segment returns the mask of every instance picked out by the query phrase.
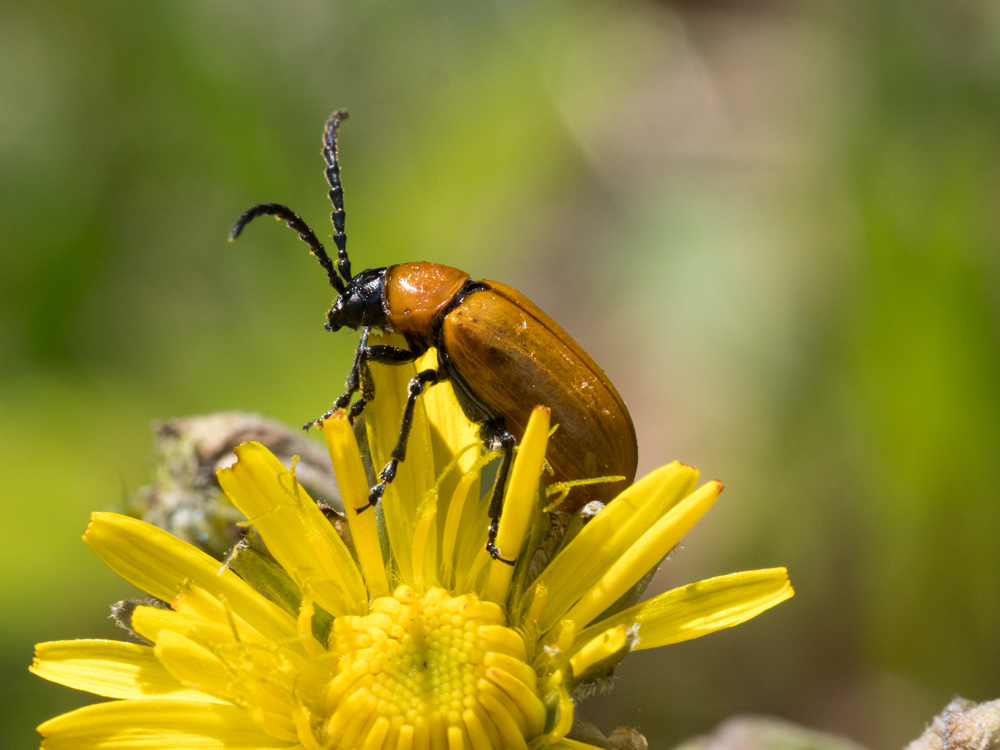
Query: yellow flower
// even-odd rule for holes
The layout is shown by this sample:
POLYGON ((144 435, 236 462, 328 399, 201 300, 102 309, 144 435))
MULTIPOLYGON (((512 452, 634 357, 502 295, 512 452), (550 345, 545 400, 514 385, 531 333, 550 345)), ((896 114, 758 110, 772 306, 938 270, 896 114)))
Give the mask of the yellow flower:
MULTIPOLYGON (((238 463, 218 473, 222 486, 267 547, 241 545, 222 568, 216 560, 159 529, 129 517, 95 512, 83 539, 110 568, 169 607, 140 605, 131 612, 131 628, 150 645, 111 641, 62 641, 39 644, 32 670, 46 679, 112 699, 65 714, 41 724, 42 747, 56 749, 257 748, 435 750, 593 747, 566 737, 573 726, 573 688, 605 677, 631 651, 682 641, 738 624, 793 595, 783 568, 739 573, 695 583, 633 604, 640 584, 718 497, 722 486, 712 481, 697 488, 697 470, 674 462, 637 481, 586 523, 552 524, 538 493, 550 428, 547 409, 536 409, 517 453, 507 488, 497 545, 516 565, 491 560, 484 547, 488 520, 479 471, 488 460, 445 384, 427 392, 415 420, 407 457, 376 511, 355 512, 367 501, 368 481, 352 428, 341 415, 323 426, 347 515, 349 531, 342 537, 297 482, 294 473, 257 442, 237 448, 238 463)), ((369 445, 375 466, 382 466, 394 444, 409 367, 375 368, 379 398, 366 410, 369 445)))

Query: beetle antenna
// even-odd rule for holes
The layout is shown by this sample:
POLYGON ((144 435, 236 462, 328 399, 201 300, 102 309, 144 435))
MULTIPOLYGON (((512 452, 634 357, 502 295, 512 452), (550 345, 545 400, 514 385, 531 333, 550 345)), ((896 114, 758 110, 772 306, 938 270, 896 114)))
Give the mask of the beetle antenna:
POLYGON ((304 220, 285 205, 273 203, 256 204, 241 215, 230 231, 230 241, 237 239, 246 225, 256 218, 265 215, 273 215, 286 222, 289 227, 299 233, 299 238, 308 244, 311 249, 311 254, 315 256, 326 271, 332 286, 340 293, 344 292, 345 287, 323 245, 318 239, 313 231, 304 220))
POLYGON ((326 178, 330 186, 329 197, 333 207, 331 218, 334 229, 333 239, 337 247, 337 269, 345 282, 350 282, 352 278, 351 266, 346 248, 347 236, 345 230, 345 212, 343 202, 343 188, 341 182, 337 143, 337 130, 340 123, 349 117, 347 110, 337 110, 329 117, 324 130, 324 140, 323 155, 327 165, 325 172, 326 178))

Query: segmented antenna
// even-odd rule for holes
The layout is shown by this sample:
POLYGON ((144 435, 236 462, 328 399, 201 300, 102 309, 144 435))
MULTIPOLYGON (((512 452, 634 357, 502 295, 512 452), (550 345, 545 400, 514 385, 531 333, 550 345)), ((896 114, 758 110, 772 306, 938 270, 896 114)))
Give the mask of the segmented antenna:
POLYGON ((329 196, 333 209, 331 219, 334 229, 333 239, 337 247, 337 268, 346 283, 352 280, 351 267, 346 248, 347 236, 345 230, 345 214, 337 146, 337 130, 340 123, 349 117, 347 110, 337 110, 331 116, 325 125, 323 155, 327 165, 325 172, 330 187, 329 196))
POLYGON ((318 239, 313 231, 300 216, 283 204, 271 203, 254 205, 241 215, 230 231, 230 241, 237 239, 246 225, 256 218, 263 215, 273 215, 285 221, 289 227, 299 233, 299 238, 309 245, 311 254, 315 256, 326 271, 331 284, 340 294, 344 291, 345 287, 323 245, 318 239))

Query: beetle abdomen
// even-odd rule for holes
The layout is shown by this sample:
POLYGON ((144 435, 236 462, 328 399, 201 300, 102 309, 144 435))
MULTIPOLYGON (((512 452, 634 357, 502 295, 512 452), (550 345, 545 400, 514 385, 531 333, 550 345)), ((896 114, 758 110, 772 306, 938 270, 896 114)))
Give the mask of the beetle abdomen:
MULTIPOLYGON (((548 459, 555 473, 553 481, 623 475, 629 483, 634 479, 637 463, 637 443, 632 420, 618 392, 599 366, 558 324, 518 291, 498 282, 481 281, 487 288, 469 293, 443 320, 442 335, 450 364, 483 404, 503 417, 506 428, 520 441, 534 405, 547 405, 552 411, 552 423, 560 425, 549 442, 548 459)), ((576 509, 592 499, 610 500, 627 485, 623 481, 575 487, 567 499, 566 509, 576 509)))

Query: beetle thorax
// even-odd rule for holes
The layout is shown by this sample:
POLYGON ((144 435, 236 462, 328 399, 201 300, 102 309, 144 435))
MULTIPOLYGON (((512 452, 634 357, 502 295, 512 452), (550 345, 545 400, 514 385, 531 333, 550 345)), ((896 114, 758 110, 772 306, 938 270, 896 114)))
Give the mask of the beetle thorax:
POLYGON ((463 271, 443 265, 426 262, 414 262, 389 267, 384 276, 385 281, 386 319, 391 329, 428 344, 433 344, 433 336, 441 318, 469 279, 469 275, 463 271))

